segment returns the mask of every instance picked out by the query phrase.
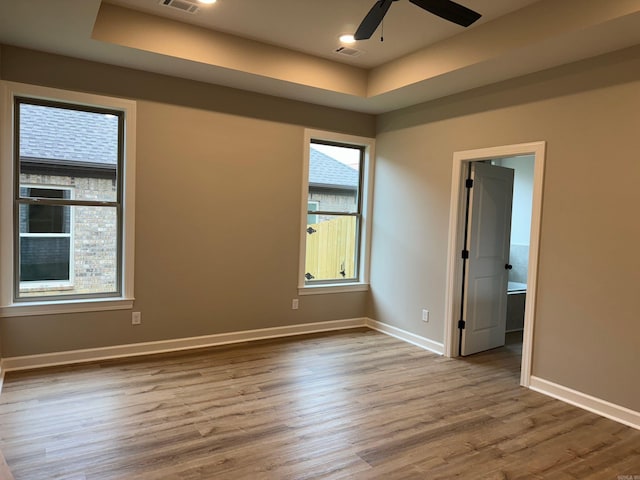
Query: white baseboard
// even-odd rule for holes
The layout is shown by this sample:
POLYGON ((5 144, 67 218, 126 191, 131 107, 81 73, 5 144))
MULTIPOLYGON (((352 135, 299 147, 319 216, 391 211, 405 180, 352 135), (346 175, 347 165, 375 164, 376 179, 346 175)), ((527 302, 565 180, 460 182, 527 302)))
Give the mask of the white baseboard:
POLYGON ((566 387, 535 376, 531 376, 530 387, 531 389, 591 412, 631 427, 640 430, 640 412, 632 410, 566 387))
POLYGON ((3 371, 13 371, 87 362, 178 351, 266 339, 362 327, 367 327, 365 318, 349 319, 252 330, 169 340, 106 347, 41 354, 28 356, 8 357, 3 359, 3 371))
POLYGON ((444 344, 429 339, 390 325, 368 318, 366 320, 366 326, 373 329, 412 344, 419 347, 441 355, 444 355, 444 344))

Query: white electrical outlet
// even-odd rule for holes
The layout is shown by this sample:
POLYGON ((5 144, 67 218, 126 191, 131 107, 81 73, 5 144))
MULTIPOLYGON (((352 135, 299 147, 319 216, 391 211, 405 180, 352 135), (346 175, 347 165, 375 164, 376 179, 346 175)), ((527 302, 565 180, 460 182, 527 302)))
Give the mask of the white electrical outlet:
POLYGON ((294 310, 297 310, 299 307, 299 300, 297 299, 292 299, 292 307, 290 307, 294 310))
POLYGON ((428 323, 429 321, 429 312, 427 309, 423 309, 422 312, 422 321, 428 323))
POLYGON ((132 325, 140 325, 141 323, 141 312, 132 312, 132 317, 131 321, 132 325))

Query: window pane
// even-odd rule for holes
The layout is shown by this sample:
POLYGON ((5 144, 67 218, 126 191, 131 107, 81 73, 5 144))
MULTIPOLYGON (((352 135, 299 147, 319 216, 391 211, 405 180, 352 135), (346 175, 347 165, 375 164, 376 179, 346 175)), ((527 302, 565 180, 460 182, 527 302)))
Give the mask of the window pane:
MULTIPOLYGON (((119 291, 118 272, 118 229, 117 208, 107 207, 68 206, 70 207, 51 207, 68 209, 71 222, 70 232, 66 234, 20 232, 20 283, 18 297, 51 296, 93 294, 114 294, 119 291), (63 274, 66 261, 66 275, 63 274)), ((21 210, 27 205, 21 205, 21 210)))
POLYGON ((55 237, 40 236, 36 237, 20 237, 20 278, 21 282, 46 281, 60 281, 69 280, 70 241, 70 237, 55 237))
POLYGON ((42 198, 65 199, 71 199, 71 191, 68 189, 44 188, 40 187, 32 187, 20 186, 20 196, 26 198, 26 197, 33 198, 42 198))
MULTIPOLYGON (((117 201, 117 193, 116 176, 117 172, 119 117, 111 114, 75 110, 50 106, 19 103, 20 127, 19 131, 20 177, 21 186, 29 184, 60 186, 73 186, 75 200, 117 201)), ((21 196, 46 196, 46 189, 37 189, 22 187, 20 191, 21 196)))
POLYGON ((319 211, 353 213, 358 212, 359 206, 359 192, 361 157, 361 149, 356 147, 325 145, 311 142, 309 162, 309 190, 308 201, 317 203, 319 211))
MULTIPOLYGON (((318 211, 319 203, 314 201, 309 201, 307 206, 308 210, 308 212, 314 212, 318 211)), ((317 223, 318 219, 317 215, 312 214, 307 216, 307 223, 310 224, 317 223)))
POLYGON ((69 207, 62 206, 40 205, 28 205, 22 204, 20 207, 20 233, 70 233, 70 211, 69 207))
POLYGON ((358 217, 354 216, 324 215, 318 215, 317 223, 307 225, 305 276, 307 281, 328 280, 343 280, 356 279, 356 245, 358 217))

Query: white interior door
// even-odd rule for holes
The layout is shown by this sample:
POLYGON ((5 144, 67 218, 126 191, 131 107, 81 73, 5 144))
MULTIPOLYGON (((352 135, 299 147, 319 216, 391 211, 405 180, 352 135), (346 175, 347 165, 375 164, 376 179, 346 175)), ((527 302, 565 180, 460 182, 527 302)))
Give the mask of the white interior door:
POLYGON ((465 290, 463 312, 466 327, 462 330, 461 355, 468 355, 505 345, 508 270, 514 170, 483 163, 473 162, 471 168, 471 177, 473 181, 470 194, 466 249, 469 253, 465 279, 465 290))

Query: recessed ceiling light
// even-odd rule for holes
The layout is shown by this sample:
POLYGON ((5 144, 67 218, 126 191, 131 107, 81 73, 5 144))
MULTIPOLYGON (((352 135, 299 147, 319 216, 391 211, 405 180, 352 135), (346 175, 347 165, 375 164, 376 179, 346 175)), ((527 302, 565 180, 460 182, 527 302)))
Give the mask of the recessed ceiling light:
POLYGON ((200 2, 198 3, 207 4, 212 4, 216 3, 217 0, 197 0, 200 2))
POLYGON ((350 44, 355 43, 356 40, 355 39, 353 34, 344 34, 339 37, 340 42, 347 44, 350 44))

